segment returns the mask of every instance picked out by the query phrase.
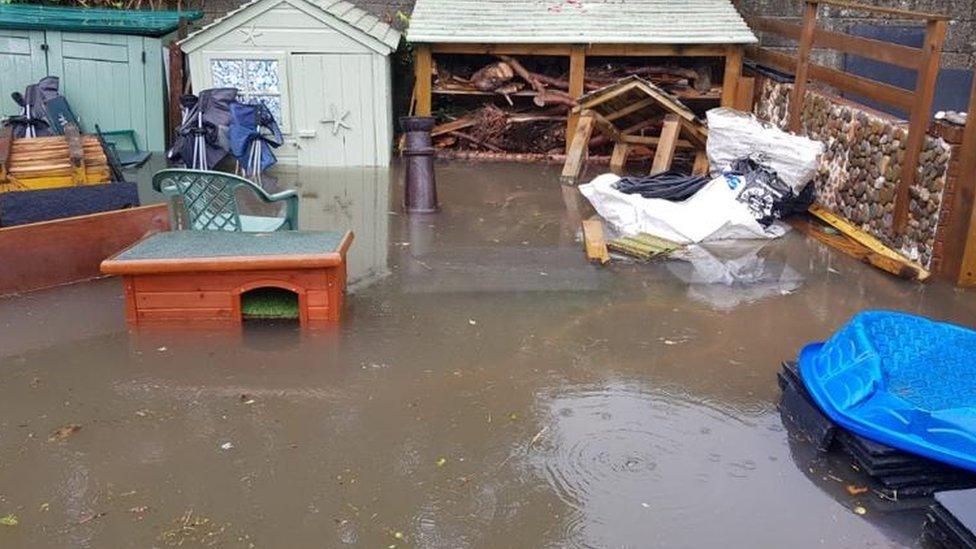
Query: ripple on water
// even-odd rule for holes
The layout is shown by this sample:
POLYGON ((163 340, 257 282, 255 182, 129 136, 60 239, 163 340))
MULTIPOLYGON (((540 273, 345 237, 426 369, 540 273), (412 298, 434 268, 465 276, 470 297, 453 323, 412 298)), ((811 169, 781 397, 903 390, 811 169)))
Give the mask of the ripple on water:
POLYGON ((731 429, 752 429, 713 404, 695 401, 684 395, 622 386, 559 392, 541 400, 543 421, 548 425, 544 436, 531 448, 530 461, 564 502, 575 510, 565 521, 562 544, 581 547, 631 546, 636 539, 660 539, 662 532, 705 526, 716 517, 729 515, 745 482, 758 469, 752 448, 738 452, 729 447, 725 435, 731 429))

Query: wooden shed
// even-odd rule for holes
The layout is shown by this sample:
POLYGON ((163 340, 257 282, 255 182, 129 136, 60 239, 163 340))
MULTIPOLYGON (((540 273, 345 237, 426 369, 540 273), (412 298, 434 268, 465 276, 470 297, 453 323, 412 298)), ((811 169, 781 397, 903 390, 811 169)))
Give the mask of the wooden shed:
MULTIPOLYGON (((543 2, 536 0, 417 0, 407 37, 415 52, 415 111, 419 116, 432 113, 435 96, 457 92, 436 89, 433 85, 435 57, 439 55, 483 55, 544 56, 568 58, 568 94, 577 101, 584 93, 588 59, 616 57, 641 58, 719 58, 724 60, 720 91, 714 100, 728 106, 735 104, 742 64, 743 46, 758 41, 730 0, 551 0, 543 2)), ((567 137, 573 136, 578 115, 569 115, 567 137)))
POLYGON ((243 100, 258 100, 267 104, 278 120, 285 137, 285 144, 275 152, 282 163, 306 166, 384 166, 389 164, 392 148, 392 118, 390 54, 399 46, 400 33, 386 23, 345 1, 321 0, 253 0, 187 37, 179 44, 189 58, 190 76, 194 90, 218 87, 237 87, 243 100))
POLYGON ((96 123, 105 131, 133 129, 140 148, 159 151, 165 149, 163 41, 178 28, 180 18, 197 19, 203 15, 199 12, 147 11, 52 7, 14 4, 0 6, 0 109, 4 116, 20 114, 20 108, 8 96, 15 91, 23 92, 26 86, 50 75, 59 77, 61 92, 67 98, 85 131, 92 132, 96 123))

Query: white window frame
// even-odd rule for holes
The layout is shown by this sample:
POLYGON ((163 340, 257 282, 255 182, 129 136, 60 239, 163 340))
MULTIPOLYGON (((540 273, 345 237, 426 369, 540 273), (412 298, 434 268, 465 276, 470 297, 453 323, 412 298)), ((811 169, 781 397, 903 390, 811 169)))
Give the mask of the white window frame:
POLYGON ((208 88, 214 87, 212 64, 213 60, 272 60, 277 61, 281 104, 281 120, 277 121, 283 134, 291 134, 290 101, 288 71, 288 56, 283 52, 228 51, 212 51, 205 53, 203 57, 205 73, 204 78, 208 88))

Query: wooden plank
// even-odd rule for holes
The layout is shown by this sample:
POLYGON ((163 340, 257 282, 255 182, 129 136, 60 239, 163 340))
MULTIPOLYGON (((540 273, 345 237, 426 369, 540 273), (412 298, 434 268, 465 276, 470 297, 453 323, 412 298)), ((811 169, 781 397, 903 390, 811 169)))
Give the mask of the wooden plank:
POLYGON ((946 21, 952 18, 946 15, 895 8, 877 6, 853 2, 846 0, 805 0, 809 3, 816 3, 833 6, 845 9, 861 11, 872 13, 895 16, 901 18, 921 20, 941 20, 946 21))
POLYGON ((13 140, 13 125, 4 125, 0 131, 0 184, 6 183, 8 176, 8 168, 13 140))
MULTIPOLYGON (((841 90, 850 93, 886 104, 907 111, 911 109, 915 99, 914 93, 904 89, 815 64, 809 64, 809 76, 813 79, 841 90)), ((747 48, 748 56, 760 64, 788 72, 794 72, 797 67, 796 59, 788 55, 763 48, 747 48)))
POLYGON ((656 150, 651 170, 651 175, 667 171, 671 168, 676 148, 677 140, 681 125, 676 115, 667 115, 664 122, 661 133, 660 140, 656 150))
POLYGON ((906 258, 901 254, 893 250, 876 238, 857 227, 845 219, 833 213, 818 205, 812 205, 809 210, 812 215, 830 225, 854 241, 864 246, 876 255, 884 257, 900 266, 895 274, 909 268, 915 273, 914 278, 922 282, 929 277, 930 273, 920 265, 906 258))
POLYGON ((592 117, 586 116, 581 116, 577 125, 576 131, 573 137, 571 149, 567 152, 566 159, 560 179, 563 183, 570 184, 575 184, 584 169, 588 155, 589 142, 591 137, 594 126, 594 121, 592 117))
MULTIPOLYGON (((922 50, 920 49, 884 41, 841 33, 824 29, 816 28, 813 37, 813 45, 855 55, 911 69, 918 69, 921 65, 922 50)), ((769 32, 795 40, 799 40, 802 33, 802 26, 779 19, 764 17, 748 18, 749 25, 756 30, 769 32)))
POLYGON ((136 295, 136 307, 141 311, 148 309, 183 308, 230 308, 232 304, 232 296, 228 292, 210 291, 186 291, 182 292, 141 292, 136 295))
POLYGON ((962 157, 952 205, 951 225, 945 236, 943 258, 948 270, 960 286, 976 286, 976 79, 974 79, 971 91, 968 113, 975 113, 968 115, 961 149, 962 157))
POLYGON ((609 168, 614 174, 623 175, 627 159, 629 153, 630 145, 624 142, 616 142, 613 148, 609 168))
POLYGON ((632 104, 631 104, 624 108, 604 115, 606 119, 611 122, 629 115, 647 107, 657 104, 656 98, 648 98, 632 104))
POLYGON ((733 107, 735 102, 737 88, 742 71, 742 65, 743 51, 741 46, 729 46, 725 56, 725 69, 722 88, 721 105, 724 107, 733 107))
POLYGON ((0 295, 23 292, 100 277, 99 265, 103 260, 129 246, 149 233, 169 229, 169 216, 166 204, 161 204, 43 222, 0 229, 0 257, 13 258, 17 261, 0 261, 0 295))
POLYGON ((572 46, 565 44, 493 44, 471 43, 436 43, 434 44, 415 44, 414 47, 422 46, 428 48, 434 53, 482 55, 522 55, 531 56, 535 55, 544 56, 570 56, 572 46))
POLYGON ((919 280, 921 273, 915 268, 905 263, 877 253, 862 244, 851 239, 843 234, 831 234, 824 231, 822 227, 811 220, 797 217, 793 217, 789 221, 790 225, 798 231, 847 255, 903 279, 912 280, 919 280))
POLYGON ((800 133, 802 122, 802 114, 805 102, 806 89, 810 62, 810 53, 816 24, 818 5, 814 3, 805 3, 804 10, 803 27, 801 31, 795 78, 789 107, 788 120, 788 129, 794 133, 800 133))
POLYGON ((755 87, 755 77, 741 77, 736 92, 736 96, 732 106, 736 109, 745 112, 752 112, 754 103, 755 87))
POLYGON ((593 118, 595 124, 598 129, 609 137, 613 142, 618 142, 622 137, 618 129, 608 120, 600 114, 589 109, 582 111, 581 115, 593 118))
MULTIPOLYGON (((571 98, 578 100, 583 96, 585 87, 585 71, 586 55, 584 46, 573 46, 570 53, 569 86, 568 93, 571 98)), ((567 128, 566 135, 567 137, 566 148, 567 153, 570 147, 572 138, 575 134, 575 130, 578 123, 579 115, 574 109, 567 118, 567 128)))
POLYGON ((414 94, 416 98, 416 116, 430 116, 432 112, 432 96, 433 62, 431 50, 429 46, 422 44, 414 45, 415 87, 414 94))
POLYGON ((710 170, 709 160, 704 150, 698 150, 695 155, 692 173, 694 175, 708 175, 710 170))
MULTIPOLYGON (((644 145, 652 147, 656 147, 660 142, 660 137, 654 136, 645 136, 623 135, 620 142, 632 145, 644 145)), ((679 139, 675 142, 677 148, 684 149, 695 149, 698 147, 687 140, 679 139)))
POLYGON ((591 44, 587 50, 588 55, 595 56, 679 57, 723 57, 726 53, 726 45, 680 45, 658 44, 591 44))
POLYGON ((75 185, 82 185, 87 183, 85 163, 85 153, 80 132, 76 125, 69 123, 64 126, 64 135, 68 145, 68 156, 70 161, 72 173, 72 183, 75 185))
POLYGON ((583 240, 587 257, 590 261, 595 261, 601 264, 605 264, 611 261, 604 236, 603 225, 601 220, 592 218, 582 221, 583 240))
POLYGON ((596 106, 625 94, 638 87, 638 81, 627 81, 617 83, 601 89, 599 93, 595 93, 585 101, 573 109, 575 111, 581 111, 585 109, 592 109, 596 106))
POLYGON ((895 201, 893 216, 893 228, 897 234, 903 234, 907 227, 909 219, 910 188, 916 180, 920 154, 923 148, 931 117, 931 109, 941 62, 941 53, 947 30, 946 21, 936 20, 927 23, 922 60, 922 67, 918 73, 916 88, 910 118, 909 129, 895 201))

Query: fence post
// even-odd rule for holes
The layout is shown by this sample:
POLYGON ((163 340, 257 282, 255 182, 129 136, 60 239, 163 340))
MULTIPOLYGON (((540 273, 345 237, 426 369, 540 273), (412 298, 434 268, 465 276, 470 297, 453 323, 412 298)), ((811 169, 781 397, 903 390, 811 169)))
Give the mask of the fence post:
POLYGON ((946 250, 947 268, 951 269, 950 274, 960 286, 976 286, 976 79, 974 79, 970 100, 967 120, 960 149, 962 155, 955 193, 952 218, 956 231, 949 231, 946 240, 947 245, 952 240, 959 243, 958 248, 954 246, 946 250), (958 251, 958 259, 949 255, 950 251, 954 252, 958 251))
MULTIPOLYGON (((571 49, 570 58, 569 88, 568 92, 571 97, 576 100, 580 99, 584 93, 585 89, 585 76, 586 54, 584 46, 573 45, 571 49)), ((573 140, 579 119, 579 114, 570 112, 567 119, 566 146, 566 151, 568 152, 573 140)))
POLYGON ((901 168, 900 180, 897 191, 893 216, 893 228, 896 234, 903 234, 908 225, 910 194, 910 189, 916 178, 919 158, 929 126, 936 83, 941 63, 941 52, 947 29, 945 20, 929 20, 927 23, 920 67, 917 74, 914 103, 910 115, 910 123, 905 152, 901 168))
POLYGON ((817 21, 817 13, 819 5, 816 0, 808 0, 804 6, 803 26, 800 38, 796 71, 794 84, 789 106, 788 129, 794 133, 799 133, 802 125, 802 114, 804 105, 809 68, 809 58, 812 47, 813 37, 817 21))

